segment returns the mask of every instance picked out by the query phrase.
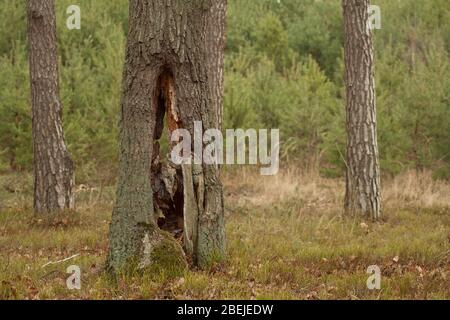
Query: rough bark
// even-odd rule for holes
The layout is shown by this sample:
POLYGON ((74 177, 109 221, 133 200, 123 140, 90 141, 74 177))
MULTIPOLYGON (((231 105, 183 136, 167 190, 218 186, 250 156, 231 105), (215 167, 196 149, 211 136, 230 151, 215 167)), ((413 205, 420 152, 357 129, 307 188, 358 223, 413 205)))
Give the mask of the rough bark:
POLYGON ((30 75, 32 111, 32 122, 34 157, 34 208, 37 213, 54 213, 66 209, 72 209, 74 205, 73 187, 74 183, 74 166, 66 147, 62 126, 62 108, 59 93, 59 84, 57 50, 55 7, 54 0, 28 0, 27 7, 30 75))
POLYGON ((222 104, 223 76, 223 54, 225 35, 225 22, 226 0, 197 0, 193 1, 177 0, 130 0, 129 26, 123 84, 120 129, 120 169, 116 203, 110 228, 110 243, 108 265, 110 269, 118 270, 137 260, 142 269, 156 264, 155 253, 162 242, 174 244, 167 256, 178 256, 180 262, 182 253, 176 239, 180 227, 182 233, 181 242, 190 261, 202 267, 206 266, 214 260, 223 258, 225 254, 223 195, 218 166, 188 165, 180 167, 160 162, 164 155, 159 155, 159 141, 165 121, 170 133, 177 128, 185 128, 194 136, 194 121, 202 121, 204 130, 219 127, 222 104), (168 235, 167 230, 175 237, 161 239, 161 234, 168 235))
POLYGON ((222 99, 224 91, 224 53, 226 29, 227 5, 227 0, 214 2, 214 5, 210 7, 210 11, 208 15, 208 24, 207 41, 210 45, 207 46, 207 55, 209 67, 208 69, 212 98, 212 102, 215 104, 213 109, 216 114, 217 128, 222 129, 223 107, 222 99))
POLYGON ((374 59, 372 33, 369 26, 369 0, 343 0, 343 4, 345 31, 345 70, 347 104, 346 108, 347 118, 347 168, 346 185, 345 208, 348 213, 361 214, 376 221, 380 217, 380 179, 379 158, 377 142, 375 86, 374 77, 374 59))

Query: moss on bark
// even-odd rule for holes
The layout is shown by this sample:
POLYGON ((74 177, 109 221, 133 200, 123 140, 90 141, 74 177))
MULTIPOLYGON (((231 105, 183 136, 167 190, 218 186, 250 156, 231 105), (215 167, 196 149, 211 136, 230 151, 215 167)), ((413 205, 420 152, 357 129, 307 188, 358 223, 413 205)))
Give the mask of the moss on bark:
POLYGON ((149 234, 146 234, 143 241, 142 254, 142 258, 139 264, 139 268, 144 270, 144 272, 148 272, 159 275, 162 274, 171 277, 181 276, 188 267, 186 257, 180 243, 167 232, 159 230, 151 238, 149 234))

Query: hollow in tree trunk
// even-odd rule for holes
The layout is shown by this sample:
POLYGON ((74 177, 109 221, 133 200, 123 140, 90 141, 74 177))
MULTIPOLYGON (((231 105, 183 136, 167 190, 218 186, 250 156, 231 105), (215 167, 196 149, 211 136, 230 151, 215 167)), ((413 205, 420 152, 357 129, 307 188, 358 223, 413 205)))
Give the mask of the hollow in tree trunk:
POLYGON ((109 269, 116 272, 123 268, 136 267, 143 269, 186 267, 186 258, 195 265, 205 267, 215 260, 224 258, 225 248, 223 194, 218 167, 213 165, 173 165, 160 150, 160 141, 166 125, 169 136, 175 129, 187 129, 194 137, 194 121, 201 121, 204 130, 220 127, 223 89, 223 58, 225 30, 226 0, 198 0, 194 1, 176 0, 130 0, 129 26, 124 74, 120 127, 120 161, 117 197, 110 228, 110 244, 107 264, 109 269))

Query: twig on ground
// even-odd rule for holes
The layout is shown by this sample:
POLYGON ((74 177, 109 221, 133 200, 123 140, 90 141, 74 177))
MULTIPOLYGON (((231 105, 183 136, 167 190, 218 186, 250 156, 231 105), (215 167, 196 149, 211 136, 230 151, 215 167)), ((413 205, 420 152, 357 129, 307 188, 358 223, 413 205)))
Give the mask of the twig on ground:
POLYGON ((61 263, 67 261, 76 257, 80 255, 79 253, 74 255, 73 255, 70 257, 60 260, 52 262, 52 261, 49 262, 43 265, 42 268, 43 268, 49 265, 61 263))

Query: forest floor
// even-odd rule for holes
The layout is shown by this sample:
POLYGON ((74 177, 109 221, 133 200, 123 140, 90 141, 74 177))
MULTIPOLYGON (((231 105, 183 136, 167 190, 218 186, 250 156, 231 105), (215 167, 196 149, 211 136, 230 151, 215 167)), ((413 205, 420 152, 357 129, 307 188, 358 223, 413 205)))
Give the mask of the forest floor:
POLYGON ((124 276, 114 282, 102 271, 107 252, 109 224, 115 192, 114 187, 77 186, 77 213, 59 216, 49 227, 45 221, 33 218, 31 177, 27 175, 0 175, 0 299, 436 299, 450 299, 450 184, 432 180, 429 174, 408 173, 383 182, 383 222, 370 223, 357 218, 344 217, 341 210, 345 185, 342 180, 328 179, 287 170, 274 177, 260 177, 256 171, 245 168, 225 173, 224 178, 226 205, 228 260, 205 271, 192 270, 177 278, 163 276, 124 276), (66 284, 66 267, 77 264, 81 270, 81 290, 68 290, 66 284), (367 268, 372 265, 378 265, 382 272, 380 290, 369 290, 366 285, 368 277, 367 268), (73 258, 63 262, 56 262, 69 257, 73 258))

